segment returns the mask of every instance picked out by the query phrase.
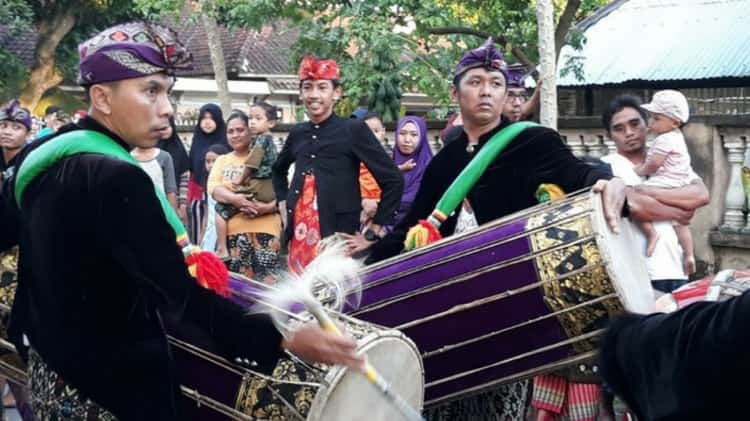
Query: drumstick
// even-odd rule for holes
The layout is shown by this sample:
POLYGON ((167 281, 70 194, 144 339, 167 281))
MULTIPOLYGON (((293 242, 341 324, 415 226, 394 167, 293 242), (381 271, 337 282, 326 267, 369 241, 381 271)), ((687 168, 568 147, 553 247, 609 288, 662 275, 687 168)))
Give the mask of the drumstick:
MULTIPOLYGON (((409 421, 424 421, 424 419, 418 411, 413 408, 400 396, 394 393, 391 386, 377 371, 369 362, 365 361, 364 374, 370 384, 374 385, 383 396, 409 421)), ((331 333, 342 336, 341 332, 319 303, 314 299, 308 298, 303 301, 308 310, 315 318, 323 329, 331 333)))

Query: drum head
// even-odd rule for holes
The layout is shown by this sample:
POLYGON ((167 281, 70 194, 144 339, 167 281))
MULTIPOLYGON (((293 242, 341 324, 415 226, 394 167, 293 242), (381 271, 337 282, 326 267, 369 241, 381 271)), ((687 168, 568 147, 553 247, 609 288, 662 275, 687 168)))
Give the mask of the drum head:
POLYGON ((642 314, 648 314, 655 311, 655 297, 645 264, 646 260, 645 252, 640 246, 635 230, 640 229, 635 225, 625 218, 620 222, 620 234, 614 234, 609 228, 604 217, 601 195, 595 193, 594 198, 595 211, 593 218, 594 229, 597 233, 597 241, 603 259, 605 260, 610 279, 625 308, 630 312, 642 314))
MULTIPOLYGON (((403 418, 372 384, 360 373, 337 367, 326 376, 325 385, 317 393, 308 417, 312 421, 358 420, 377 421, 387 421, 398 420, 403 418)), ((414 408, 421 412, 424 396, 424 374, 421 357, 415 345, 399 331, 391 330, 372 333, 359 341, 359 351, 367 355, 368 360, 390 384, 395 394, 399 395, 414 408)))

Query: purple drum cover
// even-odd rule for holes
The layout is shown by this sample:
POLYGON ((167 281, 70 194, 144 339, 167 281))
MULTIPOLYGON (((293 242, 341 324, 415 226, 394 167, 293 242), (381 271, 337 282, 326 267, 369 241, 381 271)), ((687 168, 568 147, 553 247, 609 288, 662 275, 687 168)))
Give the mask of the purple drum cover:
MULTIPOLYGON (((179 383, 190 389, 195 390, 203 396, 207 396, 231 408, 235 407, 238 393, 243 379, 242 375, 198 356, 179 347, 172 345, 172 349, 179 383)), ((188 398, 184 397, 192 402, 195 407, 196 403, 188 398)), ((190 418, 194 419, 205 419, 203 418, 190 418)))
MULTIPOLYGON (((531 245, 526 230, 526 218, 496 226, 468 238, 428 250, 417 250, 414 257, 400 260, 368 272, 363 282, 362 309, 349 312, 357 318, 389 327, 395 327, 481 299, 539 282, 534 259, 525 259, 493 270, 488 267, 531 254, 531 245), (423 288, 444 284, 449 280, 475 271, 483 271, 472 278, 430 291, 417 291, 423 288), (485 248, 452 261, 437 263, 441 260, 478 248, 485 248), (376 308, 391 299, 399 296, 404 299, 376 308), (436 265, 413 273, 408 273, 416 268, 428 265, 436 265)), ((422 353, 437 350, 444 346, 468 340, 550 314, 550 310, 544 303, 541 287, 530 290, 405 328, 403 332, 415 342, 422 353)), ((566 340, 567 336, 556 318, 552 317, 520 327, 438 354, 424 357, 426 382, 428 383, 540 349, 566 340)), ((426 387, 426 402, 558 361, 576 354, 572 346, 565 345, 486 369, 454 380, 426 387)))
MULTIPOLYGON (((570 356, 570 350, 564 347, 551 350, 522 359, 514 363, 506 365, 502 365, 478 372, 466 377, 427 387, 425 393, 425 402, 428 406, 430 401, 444 397, 453 393, 464 391, 472 387, 480 386, 489 383, 494 382, 507 376, 511 373, 515 374, 541 367, 551 362, 562 360, 570 356)), ((429 379, 429 369, 425 368, 426 375, 429 379)), ((491 352, 491 349, 485 349, 485 352, 491 352)))

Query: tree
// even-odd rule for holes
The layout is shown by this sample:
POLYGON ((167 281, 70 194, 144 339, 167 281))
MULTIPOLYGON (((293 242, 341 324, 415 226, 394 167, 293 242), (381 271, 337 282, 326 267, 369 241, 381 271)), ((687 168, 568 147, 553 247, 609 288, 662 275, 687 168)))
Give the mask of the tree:
POLYGON ((186 23, 199 23, 204 30, 209 51, 213 71, 217 87, 217 94, 220 106, 225 115, 232 110, 231 94, 228 88, 228 80, 221 36, 221 21, 224 11, 220 9, 221 0, 135 0, 135 4, 141 13, 152 20, 186 23), (197 15, 197 19, 193 18, 197 15))
POLYGON ((556 35, 553 29, 554 24, 553 17, 553 7, 552 0, 538 0, 537 5, 537 13, 540 65, 540 79, 543 83, 540 98, 540 124, 556 129, 557 124, 556 69, 556 59, 559 49, 556 49, 556 35))
POLYGON ((226 116, 232 109, 231 95, 228 88, 227 74, 222 45, 220 30, 215 17, 215 11, 211 0, 201 0, 199 6, 200 10, 201 22, 206 33, 208 46, 213 70, 217 87, 217 91, 220 105, 226 116))
MULTIPOLYGON (((343 82, 347 92, 357 103, 377 95, 384 79, 395 75, 399 91, 413 90, 429 94, 443 104, 449 104, 447 85, 453 65, 467 47, 478 46, 484 38, 491 37, 506 50, 506 55, 531 67, 538 61, 537 21, 535 11, 536 0, 464 0, 460 2, 452 0, 345 0, 329 1, 307 0, 259 0, 252 2, 241 0, 215 0, 221 3, 225 18, 230 24, 246 27, 258 27, 271 21, 283 19, 301 28, 302 32, 294 62, 305 52, 337 59, 342 67, 343 82)), ((572 25, 607 0, 554 0, 555 12, 558 22, 555 32, 555 55, 559 51, 572 25)))
POLYGON ((77 68, 77 44, 89 36, 113 23, 135 17, 130 0, 31 0, 27 2, 32 12, 31 25, 37 33, 34 61, 30 69, 29 77, 23 88, 20 97, 22 104, 30 109, 34 109, 46 91, 56 86, 65 78, 73 78, 77 68))

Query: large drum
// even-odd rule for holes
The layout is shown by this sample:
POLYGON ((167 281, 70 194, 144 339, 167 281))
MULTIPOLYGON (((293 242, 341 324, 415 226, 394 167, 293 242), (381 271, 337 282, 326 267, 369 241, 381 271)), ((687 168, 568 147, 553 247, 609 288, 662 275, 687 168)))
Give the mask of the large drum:
POLYGON ((371 266, 364 273, 361 307, 348 312, 359 319, 400 330, 416 342, 424 361, 426 380, 426 405, 440 403, 482 390, 493 385, 510 382, 569 366, 594 356, 596 343, 610 317, 624 311, 647 313, 654 309, 654 297, 644 263, 644 251, 634 237, 629 223, 622 223, 620 235, 613 235, 605 224, 600 197, 587 191, 529 209, 371 266))
MULTIPOLYGON (((180 380, 183 388, 192 399, 186 402, 190 419, 202 420, 231 418, 236 419, 329 421, 327 420, 379 420, 386 421, 399 419, 399 414, 362 375, 337 366, 311 365, 289 355, 279 360, 270 376, 252 370, 252 362, 245 362, 244 367, 231 363, 192 345, 172 339, 178 368, 182 371, 180 380), (208 400, 222 404, 206 408, 208 400), (201 404, 195 405, 196 395, 201 404), (227 411, 227 406, 237 412, 227 411)), ((385 330, 334 312, 332 316, 358 343, 358 348, 391 384, 395 392, 414 408, 421 408, 423 403, 424 378, 420 355, 415 345, 401 333, 394 330, 385 330)), ((256 299, 237 293, 234 298, 246 306, 257 308, 256 299)), ((237 286, 257 288, 236 276, 232 283, 237 286)), ((311 321, 300 314, 300 322, 311 321)))
MULTIPOLYGON (((288 354, 280 359, 270 375, 258 372, 251 361, 229 361, 187 341, 170 337, 183 398, 181 402, 185 419, 206 421, 235 420, 379 420, 386 421, 399 419, 400 415, 361 374, 349 371, 343 367, 308 364, 288 354)), ((357 340, 358 348, 391 384, 394 391, 414 408, 422 408, 424 395, 424 378, 421 358, 415 345, 400 332, 381 328, 332 311, 331 317, 345 328, 346 332, 357 340)), ((233 299, 251 311, 268 306, 259 297, 265 286, 232 273, 233 299)), ((24 386, 27 382, 25 368, 11 343, 0 337, 0 374, 24 386)), ((297 322, 308 322, 313 320, 304 314, 293 315, 297 322)), ((0 315, 11 310, 0 297, 0 315)), ((13 293, 7 302, 12 305, 13 293)))

